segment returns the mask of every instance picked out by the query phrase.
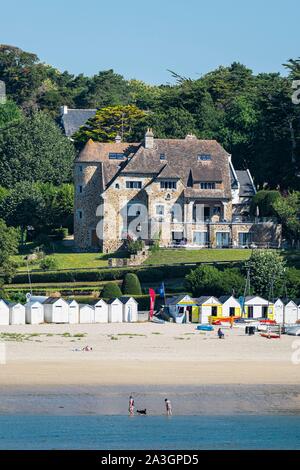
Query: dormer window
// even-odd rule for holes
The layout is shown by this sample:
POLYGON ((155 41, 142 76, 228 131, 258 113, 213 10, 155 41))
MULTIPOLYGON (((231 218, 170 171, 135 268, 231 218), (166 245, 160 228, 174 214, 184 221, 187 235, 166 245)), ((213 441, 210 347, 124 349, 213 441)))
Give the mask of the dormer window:
POLYGON ((161 153, 160 156, 160 160, 166 160, 166 157, 164 153, 161 153))
POLYGON ((212 159, 210 154, 200 154, 197 156, 197 160, 200 161, 210 161, 212 159))
POLYGON ((142 183, 141 181, 137 181, 133 180, 134 181, 126 181, 126 188, 129 189, 141 189, 142 187, 142 183))
POLYGON ((205 189, 212 190, 216 189, 216 183, 214 182, 201 182, 200 185, 200 189, 204 189, 205 191, 205 189))
POLYGON ((125 157, 124 153, 114 153, 110 152, 109 155, 109 159, 112 160, 123 160, 125 157))
POLYGON ((176 189, 177 187, 177 182, 175 181, 161 181, 160 186, 161 189, 176 189))

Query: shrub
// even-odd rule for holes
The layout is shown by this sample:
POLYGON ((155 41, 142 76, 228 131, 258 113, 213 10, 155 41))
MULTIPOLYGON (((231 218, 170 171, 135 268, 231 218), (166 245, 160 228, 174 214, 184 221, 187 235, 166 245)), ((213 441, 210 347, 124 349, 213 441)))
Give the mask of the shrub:
POLYGON ((185 277, 187 289, 191 291, 194 296, 207 295, 216 295, 216 296, 220 294, 219 288, 221 280, 221 275, 220 271, 216 268, 211 266, 206 265, 202 265, 193 270, 185 277))
POLYGON ((123 282, 122 287, 123 294, 128 295, 141 295, 142 293, 140 282, 138 276, 134 273, 127 273, 124 278, 123 282))
POLYGON ((62 227, 61 227, 53 230, 52 234, 54 239, 57 240, 61 241, 67 237, 69 233, 68 228, 62 227))
POLYGON ((133 240, 130 238, 128 238, 126 242, 126 249, 130 255, 132 254, 136 254, 144 249, 144 241, 139 239, 140 240, 133 240))
POLYGON ((120 287, 115 283, 111 282, 111 283, 106 284, 103 289, 101 295, 104 299, 109 299, 122 296, 122 293, 120 287))
POLYGON ((40 263, 40 268, 45 271, 57 269, 58 265, 57 261, 54 257, 50 256, 46 256, 40 263))

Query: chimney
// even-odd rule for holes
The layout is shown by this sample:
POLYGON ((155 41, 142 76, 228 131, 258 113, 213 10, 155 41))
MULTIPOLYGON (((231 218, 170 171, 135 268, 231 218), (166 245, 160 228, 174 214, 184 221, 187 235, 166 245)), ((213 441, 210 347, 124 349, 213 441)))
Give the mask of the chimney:
POLYGON ((122 141, 122 139, 120 135, 118 133, 115 138, 115 143, 121 143, 122 141))
POLYGON ((60 111, 61 111, 61 115, 65 115, 68 114, 68 106, 64 105, 65 106, 61 106, 60 111))
POLYGON ((148 128, 146 133, 145 136, 145 148, 148 149, 153 149, 154 147, 154 135, 152 129, 148 128))

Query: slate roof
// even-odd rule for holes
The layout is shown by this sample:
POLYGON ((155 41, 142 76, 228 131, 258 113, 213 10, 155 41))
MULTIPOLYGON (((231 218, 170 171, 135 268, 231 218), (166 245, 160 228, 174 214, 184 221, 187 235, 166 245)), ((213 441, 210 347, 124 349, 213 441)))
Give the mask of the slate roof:
POLYGON ((62 126, 67 137, 71 137, 76 131, 78 131, 81 126, 85 125, 88 120, 95 115, 97 109, 72 109, 68 108, 67 113, 62 115, 61 120, 62 126))
MULTIPOLYGON (((184 299, 187 295, 185 294, 180 294, 182 295, 171 297, 172 298, 167 298, 166 300, 166 304, 169 305, 173 305, 177 304, 184 299)), ((191 300, 193 300, 192 297, 191 300)))
POLYGON ((50 297, 46 299, 43 303, 44 304, 54 304, 56 301, 61 300, 61 297, 50 297))
POLYGON ((223 304, 232 297, 234 296, 231 295, 224 295, 222 296, 221 296, 217 299, 223 304))
POLYGON ((247 197, 254 196, 256 192, 248 170, 236 170, 237 177, 240 185, 239 194, 239 196, 243 197, 247 197))
POLYGON ((228 161, 229 155, 216 140, 203 140, 188 137, 184 139, 154 139, 154 149, 145 148, 143 143, 102 143, 89 140, 84 148, 77 157, 76 162, 96 162, 102 164, 103 183, 106 188, 117 174, 130 175, 150 175, 154 178, 180 179, 183 185, 191 192, 191 196, 220 198, 231 199, 231 178, 228 161), (200 190, 199 181, 208 182, 206 181, 220 182, 220 188, 213 190, 200 190), (109 160, 109 153, 124 153, 124 160, 109 160), (210 155, 210 160, 204 161, 198 159, 198 155, 210 155), (159 158, 162 153, 166 156, 167 163, 159 158), (194 182, 196 187, 192 186, 194 182))

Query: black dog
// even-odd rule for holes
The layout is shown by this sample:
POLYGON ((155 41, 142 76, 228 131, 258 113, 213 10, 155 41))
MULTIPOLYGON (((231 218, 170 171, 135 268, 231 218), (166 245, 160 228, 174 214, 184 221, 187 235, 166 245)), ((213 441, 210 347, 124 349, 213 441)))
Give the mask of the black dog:
POLYGON ((145 409, 141 410, 137 410, 137 413, 141 415, 147 415, 147 410, 145 409))

